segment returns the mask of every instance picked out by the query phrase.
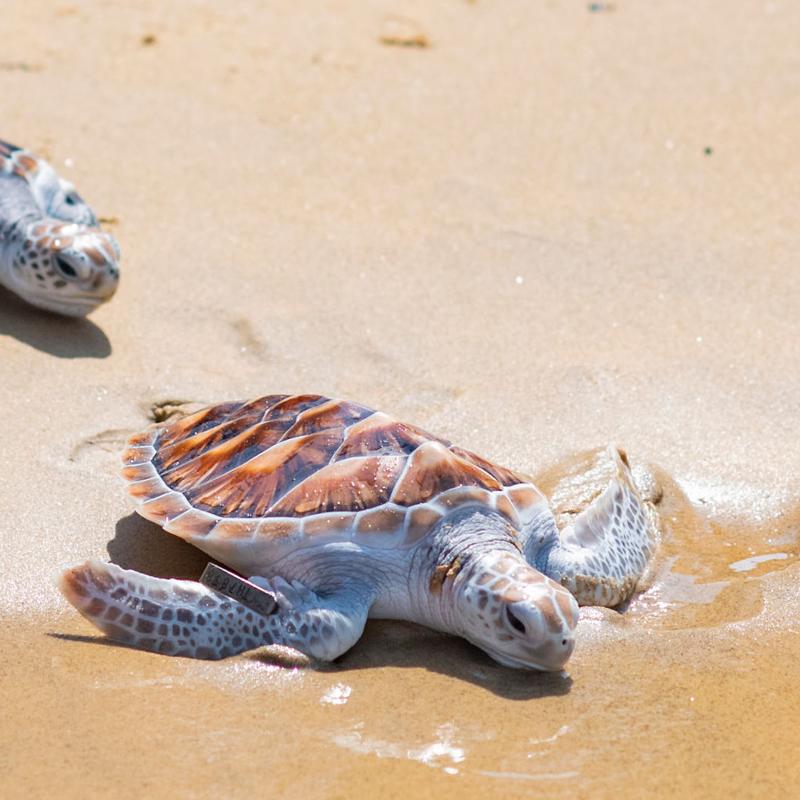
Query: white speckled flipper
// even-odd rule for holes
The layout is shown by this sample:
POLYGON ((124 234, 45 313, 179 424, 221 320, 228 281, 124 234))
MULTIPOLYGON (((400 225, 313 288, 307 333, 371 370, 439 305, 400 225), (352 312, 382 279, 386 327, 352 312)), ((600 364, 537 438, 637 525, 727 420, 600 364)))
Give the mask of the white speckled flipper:
POLYGON ((31 152, 5 141, 0 140, 0 174, 12 175, 27 181, 32 196, 44 216, 91 227, 96 227, 98 222, 92 210, 80 196, 72 183, 58 176, 54 169, 47 161, 31 152))
POLYGON ((360 602, 351 595, 321 598, 300 583, 289 583, 279 578, 254 580, 277 595, 278 611, 268 616, 262 616, 239 603, 197 582, 153 577, 103 562, 93 560, 64 572, 59 582, 59 588, 67 599, 86 618, 113 640, 154 652, 205 659, 219 659, 261 646, 275 644, 291 647, 315 659, 332 660, 350 648, 361 637, 370 604, 360 602))
POLYGON ((656 528, 652 513, 645 505, 632 479, 629 467, 623 454, 615 448, 609 448, 606 452, 612 463, 614 474, 604 491, 561 530, 558 543, 544 555, 537 567, 567 588, 582 605, 616 606, 631 596, 644 572, 656 544, 656 528))

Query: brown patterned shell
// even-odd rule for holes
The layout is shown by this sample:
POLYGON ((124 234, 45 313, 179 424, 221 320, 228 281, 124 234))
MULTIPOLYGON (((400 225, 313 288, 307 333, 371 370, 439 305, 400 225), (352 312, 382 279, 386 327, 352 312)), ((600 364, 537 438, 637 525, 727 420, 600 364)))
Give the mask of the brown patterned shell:
POLYGON ((141 514, 188 541, 284 539, 292 542, 325 536, 380 547, 408 547, 423 538, 437 521, 450 510, 462 504, 483 504, 499 511, 517 530, 522 530, 545 500, 525 476, 498 466, 425 431, 358 404, 314 395, 271 395, 247 403, 233 402, 210 407, 180 420, 153 426, 130 439, 123 457, 123 475, 141 514))

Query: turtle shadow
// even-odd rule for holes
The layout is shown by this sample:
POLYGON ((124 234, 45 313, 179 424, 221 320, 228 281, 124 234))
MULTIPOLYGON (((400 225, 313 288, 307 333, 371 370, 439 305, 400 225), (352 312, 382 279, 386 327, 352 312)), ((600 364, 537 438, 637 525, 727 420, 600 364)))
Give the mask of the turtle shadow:
MULTIPOLYGON (((382 622, 371 624, 355 648, 333 663, 314 662, 299 654, 271 652, 264 648, 242 655, 248 660, 289 669, 311 669, 319 673, 339 674, 362 669, 374 670, 383 667, 421 668, 478 686, 508 700, 524 701, 566 695, 571 691, 572 679, 565 673, 543 673, 506 668, 492 661, 480 651, 462 640, 425 630, 409 623, 382 622), (404 628, 417 634, 413 644, 404 645, 401 652, 387 657, 397 643, 396 629, 404 628)), ((72 634, 50 631, 47 636, 61 641, 140 651, 133 645, 116 641, 101 635, 72 634)))
MULTIPOLYGON (((368 623, 363 636, 352 649, 330 664, 312 662, 316 671, 337 673, 386 667, 422 669, 479 686, 505 699, 522 701, 569 694, 573 681, 565 672, 553 673, 513 669, 500 665, 480 650, 461 638, 445 635, 408 622, 373 620, 368 623)), ((249 659, 271 664, 280 663, 267 649, 250 653, 249 659)))
POLYGON ((175 536, 164 531, 157 525, 133 512, 116 523, 114 536, 106 545, 111 562, 124 569, 131 569, 161 578, 175 578, 197 580, 209 560, 201 551, 175 536))
POLYGON ((111 343, 102 329, 86 318, 65 317, 30 306, 7 289, 0 287, 0 336, 5 335, 10 336, 36 349, 59 358, 107 358, 112 352, 111 343))
POLYGON ((136 649, 130 645, 110 639, 102 635, 93 635, 71 634, 54 631, 48 631, 45 635, 50 638, 68 642, 97 645, 107 647, 117 648, 136 649))

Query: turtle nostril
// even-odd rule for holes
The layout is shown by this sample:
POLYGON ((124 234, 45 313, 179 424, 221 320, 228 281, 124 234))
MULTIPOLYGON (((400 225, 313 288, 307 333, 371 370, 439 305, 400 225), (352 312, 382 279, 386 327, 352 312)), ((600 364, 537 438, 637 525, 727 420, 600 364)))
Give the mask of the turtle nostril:
POLYGON ((55 256, 55 262, 58 269, 62 274, 69 278, 77 278, 77 273, 75 268, 60 256, 55 256))
POLYGON ((513 613, 509 607, 506 607, 506 615, 510 624, 514 629, 520 633, 524 634, 526 630, 524 623, 513 613))

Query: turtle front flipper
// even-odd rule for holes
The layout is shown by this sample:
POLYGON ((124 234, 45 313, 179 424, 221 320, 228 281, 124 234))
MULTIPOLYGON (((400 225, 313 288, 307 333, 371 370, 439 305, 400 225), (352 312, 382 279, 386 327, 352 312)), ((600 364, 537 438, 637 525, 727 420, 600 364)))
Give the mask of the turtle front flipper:
POLYGON ((593 474, 582 476, 579 490, 578 509, 586 499, 586 494, 601 481, 605 489, 581 510, 556 510, 561 530, 558 538, 551 548, 536 555, 536 567, 569 590, 581 605, 617 606, 632 595, 645 571, 656 545, 657 531, 654 512, 643 500, 634 482, 624 453, 611 446, 596 459, 593 474))
POLYGON ((205 659, 219 659, 262 646, 275 644, 289 646, 315 659, 332 660, 350 648, 361 636, 370 604, 350 595, 321 598, 297 582, 290 584, 280 578, 255 580, 263 586, 269 586, 277 596, 278 610, 266 617, 198 582, 157 578, 99 561, 92 560, 62 573, 58 586, 66 598, 78 611, 111 639, 137 648, 165 654, 205 659))
POLYGON ((44 159, 25 149, 4 141, 0 140, 0 173, 17 176, 26 181, 42 215, 48 217, 85 226, 94 227, 98 224, 97 218, 89 206, 78 193, 71 182, 59 176, 51 165, 44 159))

